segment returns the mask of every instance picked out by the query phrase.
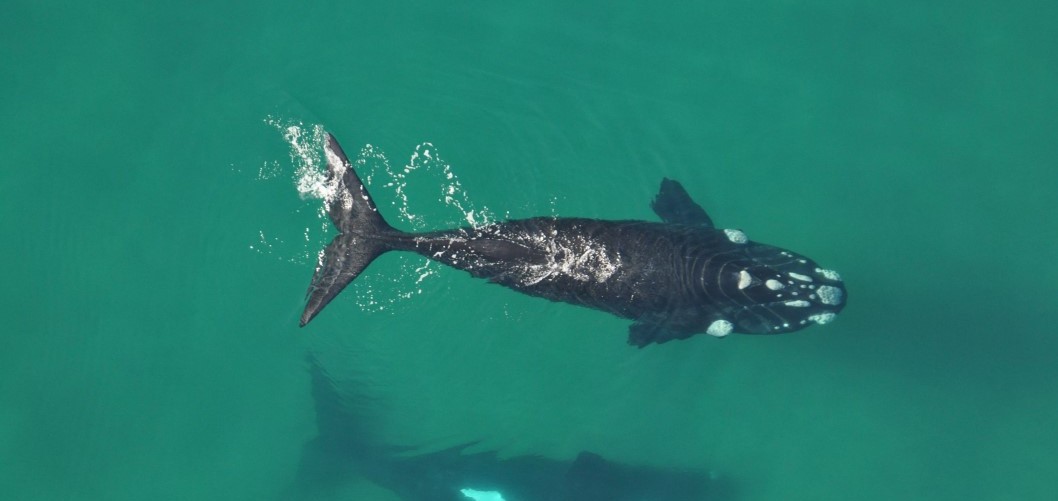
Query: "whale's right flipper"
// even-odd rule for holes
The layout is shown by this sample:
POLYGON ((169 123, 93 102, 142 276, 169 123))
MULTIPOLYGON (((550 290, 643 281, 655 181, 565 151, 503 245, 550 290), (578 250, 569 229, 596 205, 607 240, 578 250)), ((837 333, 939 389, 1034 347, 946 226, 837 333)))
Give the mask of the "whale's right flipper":
POLYGON ((335 138, 328 133, 325 148, 328 171, 328 183, 334 186, 334 194, 326 200, 327 213, 340 232, 324 250, 307 293, 307 303, 300 319, 300 325, 305 326, 379 255, 391 249, 387 244, 387 238, 399 233, 383 220, 368 192, 335 138))
POLYGON ((651 204, 652 209, 665 222, 692 225, 700 225, 710 228, 714 227, 712 220, 698 204, 694 202, 679 182, 667 178, 663 178, 659 192, 651 204))
POLYGON ((653 343, 661 344, 672 340, 688 338, 694 334, 694 330, 686 328, 685 312, 677 310, 668 312, 648 314, 636 320, 629 328, 628 344, 641 348, 653 343))

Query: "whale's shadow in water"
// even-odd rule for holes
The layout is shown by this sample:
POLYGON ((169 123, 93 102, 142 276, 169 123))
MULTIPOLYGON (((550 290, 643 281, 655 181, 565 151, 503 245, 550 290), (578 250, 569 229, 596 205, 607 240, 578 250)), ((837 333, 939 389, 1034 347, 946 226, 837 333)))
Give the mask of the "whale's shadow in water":
POLYGON ((282 499, 336 500, 348 498, 342 492, 352 483, 365 479, 394 493, 396 498, 407 501, 452 501, 474 499, 460 492, 466 489, 496 493, 502 497, 478 497, 509 501, 691 501, 738 499, 736 486, 728 476, 706 471, 665 469, 614 462, 586 450, 571 460, 557 460, 536 456, 523 456, 500 459, 495 452, 463 453, 468 444, 428 454, 406 455, 406 449, 378 442, 371 432, 372 426, 381 416, 370 398, 353 384, 344 381, 339 385, 311 355, 308 360, 319 435, 305 444, 296 480, 282 495, 282 499))

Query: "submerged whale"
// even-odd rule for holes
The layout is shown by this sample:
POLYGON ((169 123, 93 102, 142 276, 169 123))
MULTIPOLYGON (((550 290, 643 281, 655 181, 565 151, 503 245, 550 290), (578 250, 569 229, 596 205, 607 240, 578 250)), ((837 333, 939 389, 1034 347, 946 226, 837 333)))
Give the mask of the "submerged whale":
POLYGON ((384 442, 377 430, 386 417, 371 386, 358 375, 348 373, 340 380, 332 377, 315 356, 310 355, 307 359, 318 435, 304 444, 297 473, 293 481, 278 499, 323 500, 355 499, 349 488, 363 483, 357 479, 363 478, 405 501, 536 500, 561 501, 717 501, 738 499, 741 486, 734 477, 716 470, 703 470, 689 467, 669 468, 619 462, 585 449, 572 458, 549 458, 537 454, 501 457, 496 451, 472 451, 467 448, 482 449, 482 442, 472 441, 434 452, 418 453, 411 447, 384 442))
POLYGON ((846 304, 846 290, 838 273, 794 252, 750 241, 741 230, 715 228, 710 218, 677 181, 664 179, 651 207, 663 222, 613 221, 582 218, 541 217, 424 233, 408 233, 392 228, 384 219, 335 138, 328 133, 325 146, 329 182, 335 192, 324 201, 327 212, 339 233, 323 251, 309 288, 300 326, 306 325, 377 257, 387 251, 410 251, 525 294, 602 310, 632 320, 627 342, 638 347, 686 338, 700 332, 721 338, 731 333, 770 334, 793 332, 809 325, 830 323, 846 304))

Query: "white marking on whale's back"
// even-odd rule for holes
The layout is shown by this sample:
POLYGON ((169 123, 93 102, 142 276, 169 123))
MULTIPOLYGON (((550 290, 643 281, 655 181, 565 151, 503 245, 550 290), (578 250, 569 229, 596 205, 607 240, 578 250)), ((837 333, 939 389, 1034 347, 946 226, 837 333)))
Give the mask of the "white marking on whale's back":
POLYGON ((621 259, 618 253, 610 251, 604 244, 594 241, 572 232, 549 232, 549 234, 511 235, 505 237, 526 246, 545 257, 545 262, 541 264, 528 263, 520 265, 514 273, 517 282, 524 286, 531 286, 549 280, 566 277, 579 281, 605 282, 620 269, 621 259))

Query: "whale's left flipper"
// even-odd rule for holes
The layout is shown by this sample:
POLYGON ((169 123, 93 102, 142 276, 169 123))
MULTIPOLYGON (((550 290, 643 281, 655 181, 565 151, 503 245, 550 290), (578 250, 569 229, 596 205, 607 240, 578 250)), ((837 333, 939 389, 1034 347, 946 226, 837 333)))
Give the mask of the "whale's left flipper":
POLYGON ((307 293, 307 303, 300 320, 300 325, 305 326, 379 255, 391 249, 387 244, 387 239, 399 233, 383 220, 369 194, 338 143, 332 135, 328 134, 325 148, 328 170, 328 184, 335 186, 334 194, 326 200, 328 214, 340 232, 324 250, 307 293))
POLYGON ((634 322, 629 328, 628 344, 641 348, 653 343, 661 344, 672 340, 689 338, 694 332, 682 332, 665 325, 668 320, 661 316, 656 316, 651 318, 640 319, 634 322))
POLYGON ((692 225, 700 225, 709 228, 714 228, 713 222, 701 206, 694 202, 679 182, 667 178, 663 178, 658 194, 652 202, 651 207, 664 222, 692 225))

